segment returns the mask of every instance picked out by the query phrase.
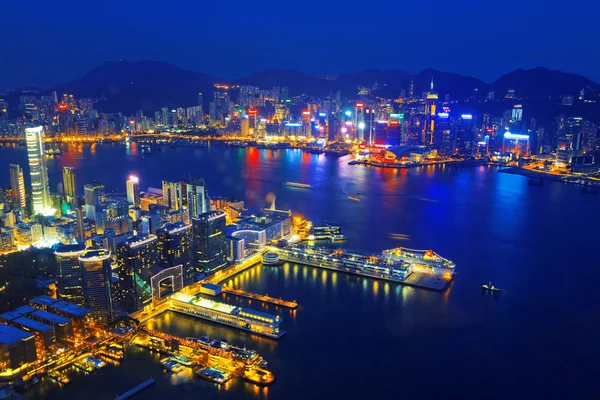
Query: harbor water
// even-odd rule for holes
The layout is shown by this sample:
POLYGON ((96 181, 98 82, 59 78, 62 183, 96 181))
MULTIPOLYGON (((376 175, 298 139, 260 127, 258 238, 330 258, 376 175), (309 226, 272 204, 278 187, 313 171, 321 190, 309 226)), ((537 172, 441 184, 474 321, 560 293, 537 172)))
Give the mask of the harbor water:
MULTIPOLYGON (((299 302, 297 311, 223 294, 228 301, 282 316, 286 335, 277 341, 169 312, 147 322, 148 327, 185 337, 207 335, 258 351, 267 361, 276 378, 275 385, 262 389, 234 378, 221 388, 184 374, 176 377, 162 373, 159 355, 132 347, 120 366, 109 365, 89 375, 79 370, 69 370, 70 384, 63 387, 47 379, 25 395, 31 399, 111 399, 153 376, 157 382, 135 398, 224 399, 389 398, 425 399, 454 398, 594 398, 593 378, 599 375, 597 334, 600 330, 599 258, 600 197, 583 194, 578 186, 554 182, 529 187, 527 177, 500 173, 493 167, 435 167, 393 170, 347 165, 352 158, 310 154, 297 150, 268 150, 228 148, 164 148, 145 156, 135 144, 62 145, 63 154, 48 161, 52 189, 60 182, 62 166, 75 166, 79 193, 93 179, 105 184, 107 192, 124 192, 127 175, 138 174, 143 192, 149 187, 161 188, 161 180, 187 179, 190 175, 204 178, 211 196, 232 196, 246 201, 246 207, 257 210, 275 201, 278 209, 290 210, 318 224, 328 221, 340 224, 348 241, 335 245, 362 252, 376 252, 395 247, 431 250, 457 263, 455 278, 447 291, 440 293, 289 263, 279 267, 254 267, 226 282, 236 288, 299 302), (481 284, 491 281, 503 291, 497 295, 482 292, 481 284), (311 188, 291 187, 284 182, 306 183, 311 188)), ((19 163, 28 175, 26 148, 6 146, 0 150, 0 187, 9 186, 8 163, 19 163)))

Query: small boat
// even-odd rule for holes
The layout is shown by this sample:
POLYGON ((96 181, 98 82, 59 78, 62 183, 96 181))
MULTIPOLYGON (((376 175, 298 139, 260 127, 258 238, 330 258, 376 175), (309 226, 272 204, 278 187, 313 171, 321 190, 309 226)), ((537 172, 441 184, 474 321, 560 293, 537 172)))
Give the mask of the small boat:
POLYGON ((500 292, 500 289, 494 286, 493 286, 491 282, 488 283, 490 284, 483 284, 482 287, 483 290, 494 292, 500 292))
POLYGON ((360 201, 360 200, 359 196, 349 195, 347 195, 348 198, 355 201, 360 201))
POLYGON ((50 377, 58 382, 63 385, 70 383, 70 381, 68 377, 63 373, 57 372, 59 371, 55 371, 49 374, 50 377))
POLYGON ((176 361, 170 358, 165 358, 160 361, 161 364, 167 371, 176 373, 180 372, 183 368, 183 366, 181 365, 176 361))
POLYGON ((295 187, 300 188, 311 188, 311 185, 309 184, 294 182, 284 182, 284 185, 287 186, 295 187))

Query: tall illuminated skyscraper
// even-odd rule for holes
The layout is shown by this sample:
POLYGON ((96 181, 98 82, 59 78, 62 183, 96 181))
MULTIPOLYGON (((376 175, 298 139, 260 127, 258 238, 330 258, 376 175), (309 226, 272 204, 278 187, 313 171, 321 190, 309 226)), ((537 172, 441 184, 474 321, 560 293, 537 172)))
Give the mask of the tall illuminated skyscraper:
POLYGON ((190 218, 198 217, 199 215, 204 213, 210 211, 210 200, 206 188, 204 180, 201 178, 191 178, 189 183, 187 185, 187 199, 189 215, 190 218))
POLYGON ((64 300, 68 301, 77 305, 83 306, 84 302, 82 284, 82 273, 79 261, 80 254, 85 251, 85 245, 81 244, 75 244, 73 245, 59 245, 54 252, 56 258, 58 274, 57 290, 58 298, 64 300))
POLYGON ((139 177, 131 175, 126 182, 127 195, 127 199, 129 204, 135 207, 139 207, 140 203, 140 192, 139 177))
POLYGON ((82 275, 82 290, 84 305, 92 310, 92 317, 96 323, 105 324, 113 320, 113 310, 111 286, 111 264, 110 251, 102 249, 97 250, 89 250, 80 254, 78 258, 82 275))
POLYGON ((10 164, 9 167, 10 177, 12 196, 12 203, 14 207, 26 208, 26 198, 24 180, 23 172, 20 166, 16 164, 10 164))
POLYGON ((143 235, 131 238, 118 244, 116 252, 119 269, 119 279, 120 297, 122 302, 123 308, 129 311, 136 311, 150 303, 152 300, 151 283, 151 277, 160 272, 160 249, 155 235, 143 235))
POLYGON ((51 204, 50 199, 47 168, 45 160, 44 139, 43 127, 39 126, 38 127, 26 128, 25 133, 28 152, 32 190, 33 213, 38 214, 49 210, 51 204))
POLYGON ((163 200, 163 204, 168 207, 172 210, 176 211, 182 209, 183 205, 183 186, 182 182, 176 182, 162 181, 163 200))
POLYGON ((175 266, 182 265, 183 276, 185 286, 194 282, 194 267, 191 244, 192 238, 192 225, 179 222, 174 224, 169 224, 157 231, 158 243, 162 268, 169 268, 175 266))
POLYGON ((359 142, 363 142, 365 139, 364 135, 364 131, 366 126, 365 121, 365 116, 364 111, 365 103, 361 102, 356 103, 355 116, 355 120, 356 138, 359 142))
POLYGON ((75 178, 75 174, 74 167, 66 166, 63 169, 63 185, 65 196, 66 201, 70 204, 72 211, 77 207, 77 199, 75 178))
POLYGON ((426 122, 424 127, 423 132, 422 144, 429 145, 433 145, 434 140, 433 140, 435 129, 435 121, 437 113, 437 103, 439 96, 434 90, 434 83, 432 77, 430 91, 427 93, 426 100, 425 118, 426 122))
POLYGON ((192 219, 192 249, 196 270, 199 272, 212 272, 226 266, 227 262, 227 244, 225 236, 226 222, 226 216, 224 212, 220 211, 210 211, 192 219))

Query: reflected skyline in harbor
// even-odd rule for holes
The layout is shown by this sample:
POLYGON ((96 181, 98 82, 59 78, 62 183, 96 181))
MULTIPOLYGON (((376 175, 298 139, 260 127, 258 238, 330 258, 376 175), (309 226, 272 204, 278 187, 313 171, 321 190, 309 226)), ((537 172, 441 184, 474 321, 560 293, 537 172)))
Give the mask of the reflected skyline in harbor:
MULTIPOLYGON (((553 393, 567 393, 582 380, 595 376, 596 369, 588 363, 586 343, 595 340, 597 306, 600 294, 594 288, 594 266, 599 255, 589 228, 600 226, 596 196, 583 196, 576 186, 550 182, 542 187, 529 187, 525 177, 499 173, 492 167, 457 168, 440 166, 406 170, 390 170, 348 165, 349 157, 333 158, 322 155, 307 155, 297 150, 282 151, 229 148, 164 148, 151 155, 134 154, 133 145, 98 144, 93 148, 88 145, 61 145, 64 154, 47 160, 51 186, 59 182, 62 165, 75 165, 78 186, 96 180, 105 183, 107 192, 123 192, 123 184, 130 173, 139 176, 142 188, 159 187, 161 180, 197 175, 205 179, 210 196, 230 196, 245 200, 247 206, 256 209, 270 205, 267 194, 275 193, 277 208, 288 209, 314 222, 334 221, 340 223, 348 241, 330 246, 372 253, 395 247, 432 249, 456 262, 457 274, 449 290, 440 293, 289 263, 279 267, 254 267, 231 279, 232 287, 299 302, 296 312, 226 294, 225 301, 282 316, 286 334, 278 341, 168 312, 149 322, 156 329, 173 329, 183 337, 207 335, 256 350, 268 361, 277 381, 266 391, 234 378, 226 391, 201 382, 173 385, 157 361, 146 352, 131 350, 119 366, 108 366, 90 376, 72 377, 72 384, 60 389, 52 382, 41 384, 29 396, 33 399, 79 398, 93 384, 102 388, 92 399, 111 398, 153 375, 158 384, 138 398, 174 397, 181 398, 270 398, 303 399, 317 394, 327 397, 363 397, 395 392, 402 383, 404 397, 420 397, 422 386, 428 386, 432 397, 442 397, 450 392, 460 396, 494 387, 500 396, 509 396, 516 391, 534 396, 549 392, 543 384, 530 393, 531 382, 554 380, 553 393), (540 362, 549 346, 568 362, 562 367, 540 362), (497 298, 482 294, 480 285, 491 280, 504 290, 497 298), (581 376, 560 380, 575 363, 589 366, 581 376), (283 186, 285 181, 310 183, 311 189, 283 186), (316 369, 327 376, 327 380, 306 380, 316 369), (376 370, 382 374, 375 386, 368 377, 376 370), (351 201, 346 195, 360 193, 360 201, 351 201), (435 375, 437 384, 430 388, 430 377, 435 375), (572 252, 577 247, 587 251, 572 252), (402 235, 401 240, 389 234, 402 235)), ((8 163, 27 164, 26 148, 5 146, 0 154, 8 163)), ((8 174, 1 174, 0 186, 8 184, 8 174)))

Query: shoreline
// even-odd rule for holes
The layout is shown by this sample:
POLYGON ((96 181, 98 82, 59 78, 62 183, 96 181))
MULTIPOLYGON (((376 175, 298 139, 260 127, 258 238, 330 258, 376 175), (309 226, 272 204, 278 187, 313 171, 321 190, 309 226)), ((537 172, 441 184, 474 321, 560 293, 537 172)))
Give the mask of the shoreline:
POLYGON ((570 184, 600 188, 600 181, 595 181, 585 176, 563 175, 559 175, 547 173, 546 172, 529 170, 521 167, 512 166, 510 167, 499 168, 497 172, 519 175, 532 179, 538 179, 570 184))

